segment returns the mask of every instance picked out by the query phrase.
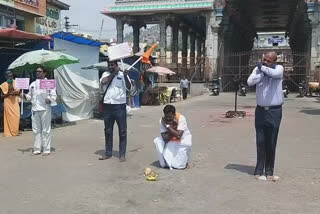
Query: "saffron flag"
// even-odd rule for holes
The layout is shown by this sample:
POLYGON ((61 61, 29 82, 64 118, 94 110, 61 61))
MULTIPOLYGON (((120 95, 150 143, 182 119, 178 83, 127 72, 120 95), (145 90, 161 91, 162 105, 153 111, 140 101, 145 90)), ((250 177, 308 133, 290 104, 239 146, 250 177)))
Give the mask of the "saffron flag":
POLYGON ((151 65, 151 61, 149 59, 151 54, 155 48, 158 44, 157 42, 156 44, 155 44, 148 50, 142 55, 142 59, 141 61, 145 63, 147 63, 151 65))

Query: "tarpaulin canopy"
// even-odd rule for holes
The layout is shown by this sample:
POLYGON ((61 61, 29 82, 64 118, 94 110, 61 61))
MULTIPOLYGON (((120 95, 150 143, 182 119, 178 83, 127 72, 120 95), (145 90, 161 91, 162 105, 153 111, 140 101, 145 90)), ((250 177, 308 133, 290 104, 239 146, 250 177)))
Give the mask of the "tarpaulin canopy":
POLYGON ((84 45, 93 46, 99 47, 105 43, 100 42, 100 41, 87 38, 81 36, 75 35, 71 33, 65 32, 60 32, 50 35, 54 38, 60 39, 71 42, 84 45))
POLYGON ((4 29, 0 29, 0 38, 14 39, 17 40, 51 40, 51 37, 47 36, 45 36, 37 34, 26 32, 14 29, 15 28, 6 28, 4 29))

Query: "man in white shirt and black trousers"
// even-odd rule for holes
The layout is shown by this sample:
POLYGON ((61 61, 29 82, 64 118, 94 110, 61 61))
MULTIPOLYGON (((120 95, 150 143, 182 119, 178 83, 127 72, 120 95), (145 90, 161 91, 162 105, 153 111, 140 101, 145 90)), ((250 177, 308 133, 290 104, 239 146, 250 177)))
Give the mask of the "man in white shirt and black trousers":
POLYGON ((282 107, 284 100, 282 89, 282 85, 284 68, 280 65, 276 65, 277 55, 274 51, 264 54, 263 59, 263 63, 259 63, 247 80, 248 85, 251 86, 256 85, 256 99, 257 105, 255 113, 256 144, 257 148, 257 162, 254 174, 257 179, 272 181, 276 181, 279 177, 273 175, 274 171, 275 156, 277 141, 282 115, 282 107))
POLYGON ((108 159, 112 157, 113 145, 113 127, 115 122, 117 123, 119 131, 119 157, 121 163, 126 161, 125 154, 126 156, 127 136, 127 124, 126 101, 126 92, 131 89, 131 82, 128 76, 127 71, 121 71, 118 65, 118 61, 109 61, 108 64, 108 71, 104 72, 100 80, 100 82, 103 86, 105 93, 103 100, 103 104, 105 131, 105 155, 99 158, 99 160, 104 160, 108 159))

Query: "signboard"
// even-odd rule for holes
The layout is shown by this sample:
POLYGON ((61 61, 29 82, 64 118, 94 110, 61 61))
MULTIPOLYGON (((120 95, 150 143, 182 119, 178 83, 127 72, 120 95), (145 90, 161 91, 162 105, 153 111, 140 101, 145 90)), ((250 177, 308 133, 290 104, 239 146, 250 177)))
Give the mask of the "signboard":
POLYGON ((39 17, 35 18, 35 27, 36 33, 43 35, 50 35, 54 33, 60 29, 60 9, 59 9, 56 7, 49 5, 47 5, 46 13, 46 17, 39 17))
POLYGON ((30 78, 16 78, 15 81, 15 88, 18 89, 29 89, 30 78))
POLYGON ((108 56, 110 61, 118 60, 121 59, 126 58, 132 56, 132 49, 130 48, 128 43, 122 43, 117 45, 108 47, 108 56))
POLYGON ((39 6, 39 0, 14 0, 17 2, 31 6, 36 7, 38 8, 39 6))
POLYGON ((14 7, 14 0, 0 0, 0 5, 6 5, 4 6, 14 7))
POLYGON ((269 44, 278 43, 282 43, 284 40, 284 38, 282 37, 279 38, 279 37, 274 38, 273 36, 272 38, 268 38, 268 42, 269 44))
POLYGON ((40 89, 47 90, 55 90, 56 88, 56 80, 52 80, 42 79, 40 81, 40 89))

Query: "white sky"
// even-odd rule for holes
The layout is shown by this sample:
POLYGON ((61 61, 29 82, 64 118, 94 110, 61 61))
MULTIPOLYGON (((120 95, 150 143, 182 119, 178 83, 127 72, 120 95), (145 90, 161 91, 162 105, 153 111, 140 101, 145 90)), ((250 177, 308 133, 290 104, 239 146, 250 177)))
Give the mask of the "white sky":
POLYGON ((67 16, 69 17, 70 24, 76 24, 80 26, 76 27, 73 27, 74 30, 92 35, 98 39, 102 21, 104 18, 104 23, 103 30, 101 35, 101 39, 112 38, 116 38, 116 29, 115 20, 108 17, 99 13, 107 6, 114 5, 114 0, 92 0, 88 1, 82 0, 60 0, 70 5, 69 11, 62 11, 61 19, 64 23, 64 17, 67 16))

